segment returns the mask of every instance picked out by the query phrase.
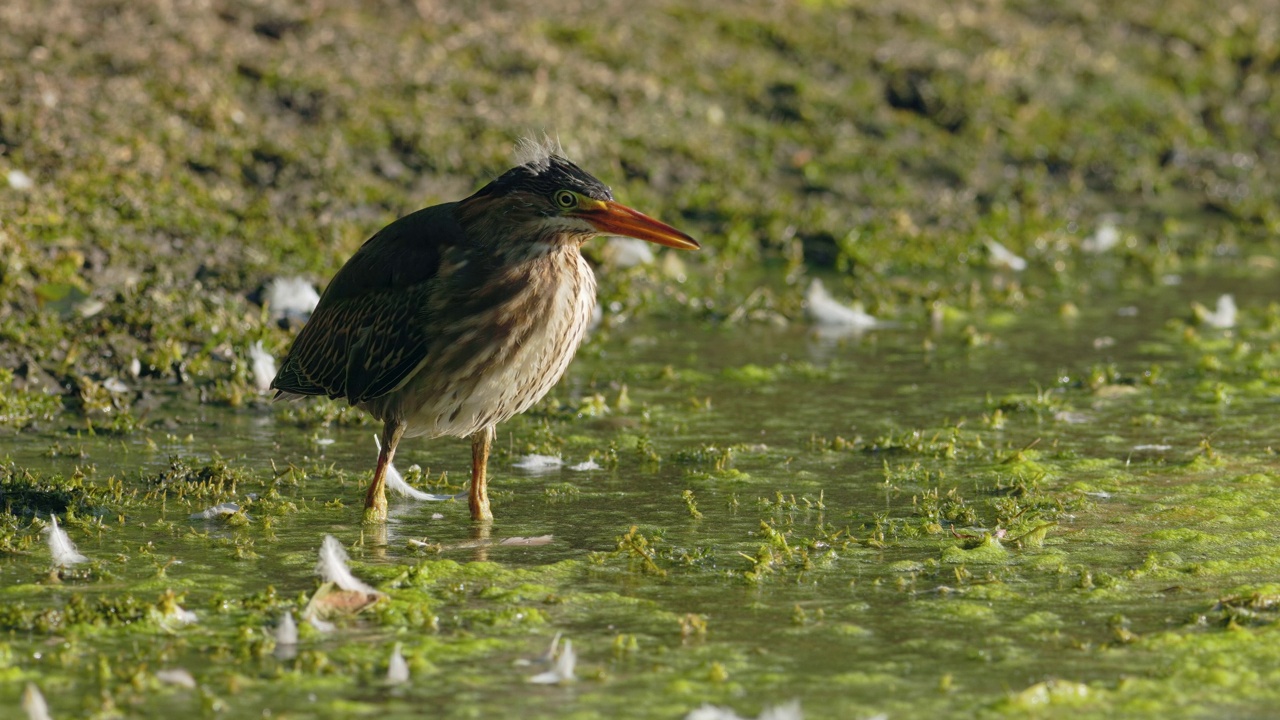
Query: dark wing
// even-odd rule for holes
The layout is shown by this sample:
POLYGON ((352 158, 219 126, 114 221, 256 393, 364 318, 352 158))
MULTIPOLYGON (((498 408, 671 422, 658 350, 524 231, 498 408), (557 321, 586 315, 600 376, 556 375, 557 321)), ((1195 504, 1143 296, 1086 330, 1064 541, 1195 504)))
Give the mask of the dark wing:
POLYGON ((466 237, 454 218, 455 202, 419 210, 390 224, 367 241, 337 273, 299 334, 270 387, 284 393, 344 397, 353 405, 381 396, 399 386, 426 356, 432 338, 426 333, 428 299, 439 274, 442 256, 452 247, 460 245, 466 237))

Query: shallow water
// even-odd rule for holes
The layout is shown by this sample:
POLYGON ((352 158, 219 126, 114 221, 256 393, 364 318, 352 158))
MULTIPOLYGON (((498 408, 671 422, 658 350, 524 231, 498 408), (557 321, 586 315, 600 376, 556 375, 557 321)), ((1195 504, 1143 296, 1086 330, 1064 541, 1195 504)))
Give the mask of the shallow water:
MULTIPOLYGON (((1267 494, 1206 500, 1230 477, 1257 476, 1241 493, 1280 482, 1274 450, 1276 394, 1237 392, 1231 402, 1206 403, 1192 363, 1167 324, 1229 287, 1245 315, 1276 299, 1269 282, 1188 280, 1175 288, 1098 297, 1075 318, 1015 316, 975 347, 962 341, 961 327, 899 328, 833 340, 804 327, 727 329, 675 324, 621 325, 592 341, 556 392, 556 400, 500 429, 492 486, 496 524, 484 531, 469 524, 464 502, 413 503, 395 498, 385 530, 360 525, 360 498, 375 455, 371 426, 298 429, 266 403, 237 411, 174 401, 156 411, 165 424, 125 437, 90 437, 53 428, 10 438, 11 465, 47 479, 83 470, 94 488, 121 480, 116 500, 100 493, 68 528, 91 564, 53 579, 42 542, 0 558, 4 601, 33 611, 8 615, 3 703, 15 702, 25 680, 38 680, 58 717, 112 708, 149 717, 179 711, 234 716, 345 717, 360 715, 467 717, 679 717, 706 701, 746 714, 797 697, 810 718, 993 714, 1122 708, 1132 679, 1175 682, 1179 659, 1142 637, 1222 633, 1202 620, 1227 588, 1266 580, 1279 564, 1267 553, 1274 503, 1267 494), (298 613, 317 584, 313 568, 323 535, 332 534, 351 550, 355 572, 391 598, 326 635, 306 631, 296 658, 271 654, 270 627, 285 607, 298 613), (218 456, 243 473, 235 488, 157 491, 150 478, 168 468, 173 455, 194 467, 218 456), (545 666, 516 663, 543 653, 557 631, 574 642, 579 682, 554 688, 525 682, 545 666), (133 598, 149 607, 170 588, 201 620, 178 628, 152 618, 119 623, 106 608, 133 598), (601 470, 528 473, 510 467, 528 445, 560 446, 567 465, 605 456, 613 442, 618 462, 601 470), (592 418, 562 412, 597 392, 613 407, 624 384, 632 407, 592 418), (249 519, 239 524, 188 519, 189 514, 229 499, 245 504, 249 519), (410 684, 391 687, 381 681, 393 643, 402 642, 413 674, 410 684), (195 690, 159 684, 154 671, 185 666, 200 684, 195 690), (52 616, 74 596, 105 604, 73 622, 52 616), (1081 385, 1093 368, 1111 365, 1124 379, 1093 391, 1081 385), (619 545, 632 526, 653 552, 649 562, 619 545), (547 546, 496 546, 492 540, 553 535, 547 546), (1195 468, 1205 437, 1224 464, 1195 468), (1143 388, 1143 372, 1161 364, 1166 381, 1143 388), (931 492, 942 510, 934 522, 921 510, 931 492), (1039 527, 1044 543, 1014 540, 1039 527)), ((461 490, 470 454, 465 440, 405 441, 396 464, 448 472, 448 492, 461 490)), ((1225 692, 1197 706, 1261 714, 1266 702, 1225 692)))

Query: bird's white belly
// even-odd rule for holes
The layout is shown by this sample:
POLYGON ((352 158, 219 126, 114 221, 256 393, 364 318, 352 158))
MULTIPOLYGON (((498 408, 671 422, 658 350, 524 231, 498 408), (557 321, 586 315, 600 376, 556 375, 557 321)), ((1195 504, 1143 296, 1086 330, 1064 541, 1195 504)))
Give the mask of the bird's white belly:
POLYGON ((471 358, 472 368, 477 370, 487 364, 493 365, 479 373, 477 383, 468 391, 457 392, 456 388, 436 387, 417 411, 410 414, 406 436, 469 436, 483 428, 502 422, 527 409, 547 394, 565 372, 585 334, 595 302, 595 282, 584 259, 577 258, 582 265, 582 283, 567 279, 559 284, 553 301, 543 305, 545 317, 533 319, 533 329, 524 342, 510 351, 503 360, 494 363, 488 355, 471 358))

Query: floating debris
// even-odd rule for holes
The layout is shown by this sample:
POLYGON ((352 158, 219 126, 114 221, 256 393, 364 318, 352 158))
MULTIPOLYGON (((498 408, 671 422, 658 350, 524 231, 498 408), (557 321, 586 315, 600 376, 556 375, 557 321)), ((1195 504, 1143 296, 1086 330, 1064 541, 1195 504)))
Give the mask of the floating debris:
POLYGON ((550 544, 554 539, 553 535, 548 535, 525 537, 515 536, 499 540, 488 538, 479 538, 463 541, 446 546, 421 540, 413 539, 408 540, 408 544, 413 547, 423 548, 436 551, 447 550, 482 548, 497 546, 538 546, 550 544))
POLYGON ((319 294, 308 281, 300 277, 279 277, 270 281, 265 288, 264 301, 273 320, 285 319, 303 321, 307 320, 319 301, 319 294))
POLYGON ((1077 703, 1088 698, 1090 694, 1090 687, 1082 683, 1053 679, 1033 684, 1021 692, 1009 696, 1014 706, 1028 709, 1054 706, 1061 707, 1077 703))
POLYGON ((80 303, 75 306, 75 310, 81 317, 88 318, 92 317, 96 315, 106 308, 106 303, 97 298, 89 298, 80 303))
MULTIPOLYGON (((764 709, 758 717, 758 720, 803 720, 803 715, 800 703, 797 699, 782 705, 764 709)), ((692 711, 686 716, 685 720, 746 720, 730 709, 704 704, 703 706, 692 711)), ((880 715, 875 717, 882 718, 887 716, 880 715)))
POLYGON ((497 545, 504 546, 539 546, 549 544, 553 541, 554 536, 549 534, 547 535, 528 537, 512 537, 501 540, 497 545))
POLYGON ((335 624, 317 617, 315 613, 310 611, 310 605, 308 611, 304 613, 304 619, 314 628, 319 632, 327 634, 333 632, 336 628, 335 624))
POLYGON ((51 720, 46 700, 37 686, 33 683, 28 683, 26 686, 22 695, 22 708, 26 711, 28 720, 51 720))
POLYGON ((20 170, 10 170, 7 174, 7 179, 9 186, 13 189, 21 191, 25 191, 33 189, 35 185, 34 179, 26 173, 20 170))
POLYGON ((332 583, 343 590, 371 595, 383 596, 384 595, 355 577, 350 570, 347 563, 349 556, 338 540, 331 535, 326 535, 321 548, 316 568, 316 572, 327 582, 332 583))
POLYGON ((987 239, 986 245, 990 254, 991 263, 993 266, 1005 268, 1015 271, 1022 271, 1026 269, 1028 265, 1027 261, 1023 258, 1017 255, 995 240, 987 239))
POLYGON ((529 682, 537 684, 563 684, 572 682, 577 679, 574 673, 576 662, 576 653, 573 649, 571 641, 566 639, 557 654, 557 647, 560 637, 557 633, 548 654, 554 657, 552 669, 529 678, 529 682))
POLYGON ((1198 321, 1204 324, 1217 329, 1231 329, 1236 323, 1237 307, 1231 294, 1224 294, 1219 297, 1214 311, 1210 311, 1198 303, 1193 303, 1193 311, 1198 321))
POLYGON ((555 658, 559 643, 562 637, 563 633, 557 630, 546 652, 543 653, 532 660, 524 658, 517 659, 514 663, 517 666, 529 666, 536 663, 543 664, 551 663, 555 658))
POLYGON ((601 251, 601 257, 604 264, 612 268, 625 269, 644 264, 653 264, 655 257, 649 242, 632 238, 618 237, 611 237, 605 242, 601 251))
POLYGON ((1118 245, 1121 239, 1121 234, 1113 218, 1104 218, 1100 223, 1094 234, 1082 241, 1081 248, 1086 252, 1094 254, 1105 253, 1118 245))
POLYGON ((1132 450, 1136 452, 1164 452, 1172 449, 1172 445, 1162 444, 1142 444, 1133 447, 1132 450))
POLYGON ((409 668, 405 659, 402 654, 402 643, 396 643, 390 658, 387 675, 387 681, 392 684, 400 684, 407 683, 410 677, 409 668))
POLYGON ((151 611, 151 616, 153 620, 166 629, 173 630, 179 627, 196 623, 198 618, 195 612, 186 609, 172 601, 162 602, 160 608, 151 611))
POLYGON ((128 385, 118 378, 112 377, 102 381, 102 387, 109 392, 115 394, 125 394, 131 391, 128 385))
POLYGON ((325 581, 312 596, 302 615, 303 619, 310 623, 321 632, 332 632, 335 628, 328 618, 357 614, 387 596, 354 577, 347 564, 348 555, 339 542, 332 535, 326 535, 320 551, 320 558, 315 570, 325 581))
POLYGON ((189 519, 196 520, 213 520, 227 517, 235 514, 241 511, 241 506, 234 502, 226 502, 189 515, 189 519))
POLYGON ((335 631, 335 625, 328 619, 338 617, 355 615, 377 603, 385 595, 376 591, 369 593, 356 590, 345 590, 330 582, 326 582, 317 589, 302 614, 303 619, 320 632, 327 633, 335 631))
MULTIPOLYGON (((440 502, 466 497, 465 491, 456 495, 446 494, 436 494, 424 492, 413 487, 406 482, 401 474, 391 463, 386 470, 385 481, 387 489, 414 500, 440 502)), ((375 444, 380 454, 381 450, 380 441, 376 433, 374 437, 375 444)))
POLYGON ((821 326, 841 327, 857 330, 864 330, 891 325, 867 313, 858 304, 852 307, 844 305, 833 298, 819 279, 813 279, 806 292, 804 305, 807 316, 815 323, 821 326))
POLYGON ((273 635, 275 639, 275 646, 272 653, 275 658, 282 661, 290 660, 296 657, 298 653, 299 632, 291 611, 286 610, 284 614, 278 622, 273 635))
POLYGON ((45 530, 48 536, 47 541, 51 551, 54 566, 66 568, 76 564, 85 562, 89 559, 78 551, 76 546, 67 533, 59 527, 56 515, 50 514, 51 524, 45 530))
POLYGON ((531 454, 519 458, 513 463, 513 467, 533 473, 543 473, 560 468, 564 463, 560 457, 547 455, 535 454, 531 454))
POLYGON ((582 472, 583 471, 589 471, 602 469, 600 465, 593 459, 590 459, 586 461, 569 467, 570 470, 582 472))
POLYGON ((190 689, 195 689, 197 685, 195 680, 191 673, 185 669, 178 668, 176 669, 160 670, 155 673, 155 677, 161 682, 190 689))
POLYGON ((255 384, 259 392, 266 392, 270 389, 270 385, 276 374, 277 368, 274 357, 264 349, 260 340, 251 344, 248 352, 255 384))
POLYGON ((275 633, 275 640, 278 646, 296 646, 298 642, 298 629, 291 611, 287 609, 277 625, 275 633))

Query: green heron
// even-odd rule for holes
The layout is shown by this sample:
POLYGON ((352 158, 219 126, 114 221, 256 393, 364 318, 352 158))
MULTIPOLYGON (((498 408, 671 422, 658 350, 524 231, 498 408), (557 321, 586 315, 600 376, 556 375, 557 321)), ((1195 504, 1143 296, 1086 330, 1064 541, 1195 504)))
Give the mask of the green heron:
POLYGON ((538 148, 531 157, 464 200, 423 208, 388 225, 363 244, 333 278, 270 385, 281 396, 325 395, 362 408, 384 424, 383 441, 365 505, 367 520, 386 518, 385 474, 402 437, 471 437, 472 461, 469 504, 472 520, 492 520, 486 484, 487 461, 496 426, 540 400, 562 376, 589 326, 595 299, 595 278, 579 247, 599 234, 622 235, 680 249, 699 249, 699 243, 684 233, 614 201, 610 188, 562 156, 558 149, 538 148))

